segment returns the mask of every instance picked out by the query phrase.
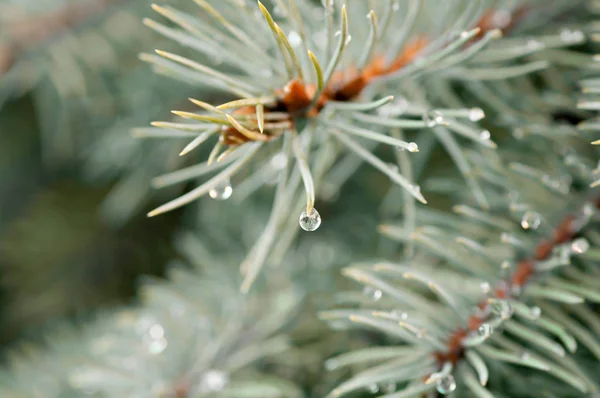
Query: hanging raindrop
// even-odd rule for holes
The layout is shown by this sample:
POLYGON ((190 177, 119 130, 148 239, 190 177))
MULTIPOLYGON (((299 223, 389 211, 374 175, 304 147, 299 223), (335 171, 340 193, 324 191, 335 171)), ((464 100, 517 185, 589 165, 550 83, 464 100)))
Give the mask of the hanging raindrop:
POLYGON ((230 198, 233 192, 231 183, 229 179, 225 179, 225 180, 221 182, 217 185, 210 189, 209 195, 212 199, 219 200, 226 200, 230 198))
POLYGON ((486 141, 490 140, 491 136, 491 133, 487 130, 483 130, 480 134, 479 136, 481 141, 486 141))
POLYGON ((309 232, 314 231, 320 227, 321 221, 321 216, 315 208, 313 207, 308 215, 305 209, 301 214, 299 219, 299 223, 302 229, 309 232))
POLYGON ((527 211, 523 216, 521 220, 521 225, 523 229, 530 229, 534 230, 538 228, 540 226, 541 222, 541 218, 539 214, 535 212, 527 211))
POLYGON ((456 388, 457 387, 456 382, 453 376, 449 374, 438 379, 436 383, 436 388, 439 393, 443 395, 446 395, 452 393, 456 388))

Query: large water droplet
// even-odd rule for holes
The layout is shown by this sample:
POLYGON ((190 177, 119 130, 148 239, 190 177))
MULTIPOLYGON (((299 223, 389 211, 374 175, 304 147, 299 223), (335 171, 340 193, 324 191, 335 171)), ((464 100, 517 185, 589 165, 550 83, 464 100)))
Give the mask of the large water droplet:
POLYGON ((484 323, 479 326, 478 330, 477 330, 479 335, 485 338, 489 338, 493 333, 493 328, 490 324, 486 323, 484 323))
POLYGON ((225 180, 221 182, 217 185, 212 188, 209 192, 209 196, 213 199, 218 200, 226 200, 232 196, 233 190, 229 179, 225 179, 225 180))
POLYGON ((439 393, 443 395, 446 395, 451 393, 456 390, 457 385, 456 384, 454 377, 452 375, 448 374, 438 379, 436 383, 436 388, 439 393))
POLYGON ((584 238, 579 238, 575 240, 574 240, 571 245, 571 249, 573 253, 580 254, 587 252, 590 246, 589 242, 584 238))
POLYGON ((299 223, 302 229, 309 232, 314 231, 320 227, 321 223, 321 216, 315 208, 313 207, 308 215, 305 209, 301 214, 299 219, 299 223))
POLYGON ((480 134, 479 136, 481 141, 486 141, 490 140, 491 136, 491 133, 487 130, 483 130, 480 134))
POLYGON ((541 222, 541 218, 539 214, 535 212, 529 211, 527 211, 523 216, 521 220, 521 225, 523 229, 531 229, 535 230, 536 229, 540 226, 541 222))
POLYGON ((382 297, 383 293, 381 290, 373 288, 374 287, 369 286, 365 286, 363 290, 363 294, 369 298, 374 301, 378 301, 382 297))

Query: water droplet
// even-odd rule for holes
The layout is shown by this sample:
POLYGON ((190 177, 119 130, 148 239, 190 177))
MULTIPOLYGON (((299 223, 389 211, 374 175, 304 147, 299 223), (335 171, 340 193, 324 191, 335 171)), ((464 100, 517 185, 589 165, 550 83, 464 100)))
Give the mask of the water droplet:
POLYGON ((352 38, 352 36, 351 35, 347 35, 345 42, 345 45, 347 45, 351 42, 352 38))
POLYGON ((534 39, 532 39, 528 41, 526 45, 528 49, 529 49, 532 51, 538 50, 544 48, 545 46, 545 44, 544 43, 534 39))
POLYGON ((470 32, 468 31, 463 31, 460 33, 460 37, 463 38, 463 39, 468 37, 470 32))
POLYGON ((212 199, 219 200, 226 200, 232 196, 233 190, 229 179, 225 179, 225 180, 221 182, 217 185, 210 189, 209 194, 212 199))
POLYGON ((538 228, 540 226, 541 222, 541 218, 539 214, 535 212, 527 211, 523 216, 521 220, 521 225, 523 229, 530 229, 534 230, 538 228))
POLYGON ((337 37, 341 36, 341 30, 337 30, 334 34, 335 37, 337 37))
POLYGON ((491 134, 488 130, 484 130, 480 133, 479 137, 482 141, 486 141, 490 140, 491 136, 491 134))
POLYGON ((436 388, 439 393, 443 395, 446 395, 451 393, 455 390, 457 386, 454 378, 452 375, 448 374, 440 378, 436 381, 436 388))
POLYGON ((157 355, 161 353, 166 349, 167 345, 167 340, 161 337, 162 338, 156 339, 151 339, 148 343, 148 350, 151 354, 156 355, 157 355))
POLYGON ((496 314, 500 316, 504 320, 505 320, 511 317, 513 313, 513 309, 509 302, 505 300, 495 299, 488 300, 491 310, 496 314))
POLYGON ((484 323, 479 326, 478 330, 477 330, 479 335, 485 338, 489 338, 493 333, 493 328, 490 324, 486 323, 484 323))
POLYGON ((528 360, 530 358, 530 354, 527 350, 523 350, 519 355, 519 357, 523 360, 528 360))
POLYGON ((202 377, 199 388, 201 392, 205 393, 210 392, 214 392, 222 390, 229 382, 229 378, 228 374, 220 370, 212 369, 205 372, 202 377))
POLYGON ((314 208, 310 210, 310 214, 307 214, 306 209, 302 212, 299 219, 299 223, 302 229, 309 232, 314 231, 320 227, 321 221, 321 217, 317 210, 314 208))
POLYGON ((374 383, 368 386, 367 387, 368 392, 372 393, 376 393, 380 390, 379 389, 378 385, 374 383))
POLYGON ((469 119, 474 122, 482 119, 486 116, 485 115, 484 111, 480 108, 472 108, 469 112, 469 119))
POLYGON ((482 289, 483 294, 489 294, 491 291, 491 285, 487 282, 482 282, 480 285, 481 291, 482 289))
POLYGON ((289 42, 292 47, 298 47, 300 46, 302 42, 301 37, 296 31, 291 31, 288 35, 287 37, 289 42))
POLYGON ((408 314, 405 312, 401 312, 394 310, 392 311, 391 312, 392 316, 393 316, 398 319, 405 320, 409 319, 408 318, 408 314))
POLYGON ((363 294, 374 301, 378 301, 382 297, 383 293, 382 291, 378 289, 374 289, 373 287, 369 286, 365 286, 363 290, 363 294))
POLYGON ((392 4, 392 9, 393 11, 397 11, 401 8, 400 7, 399 1, 394 1, 393 6, 392 4))
POLYGON ((587 252, 590 246, 589 242, 584 238, 579 238, 575 240, 574 240, 571 245, 571 249, 573 253, 581 254, 587 252))
POLYGON ((164 331, 163 327, 159 324, 156 324, 152 326, 149 331, 149 334, 152 339, 159 339, 163 337, 164 335, 164 331))
POLYGON ((410 142, 407 148, 409 152, 418 152, 418 145, 416 143, 412 142, 410 142))
POLYGON ((279 170, 283 170, 287 164, 287 156, 283 153, 277 153, 271 160, 271 164, 275 169, 279 170))
POLYGON ((378 108, 377 113, 382 116, 389 117, 393 117, 401 115, 406 112, 409 106, 409 102, 405 98, 401 97, 396 97, 393 101, 382 106, 378 108))
POLYGON ((418 329, 416 332, 416 337, 420 339, 425 337, 427 333, 427 330, 425 329, 418 329))
POLYGON ((445 121, 442 114, 438 111, 428 111, 430 112, 425 112, 422 117, 424 122, 425 122, 428 127, 433 127, 440 124, 444 124, 446 122, 445 121))
POLYGON ((563 42, 570 43, 575 43, 584 40, 584 34, 582 31, 578 30, 565 29, 560 32, 560 37, 563 42))
POLYGON ((530 309, 530 317, 534 319, 538 319, 541 315, 541 308, 536 306, 535 306, 530 309))
POLYGON ((500 266, 500 273, 502 278, 504 278, 508 276, 511 272, 513 268, 513 266, 511 262, 507 261, 503 261, 500 266))

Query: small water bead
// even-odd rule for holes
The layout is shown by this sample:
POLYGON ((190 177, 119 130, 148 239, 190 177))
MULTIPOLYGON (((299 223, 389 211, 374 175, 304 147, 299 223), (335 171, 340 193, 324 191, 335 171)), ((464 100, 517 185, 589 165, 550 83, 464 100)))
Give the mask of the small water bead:
POLYGON ((401 312, 394 310, 392 312, 391 310, 391 315, 398 319, 405 320, 409 319, 408 318, 408 314, 405 312, 401 312))
POLYGON ((534 39, 530 39, 526 44, 527 48, 533 51, 541 49, 545 47, 545 45, 544 43, 534 39))
POLYGON ((375 393, 379 392, 379 386, 375 383, 368 386, 367 387, 367 391, 371 393, 375 393))
POLYGON ((485 115, 484 111, 480 108, 471 108, 469 112, 469 119, 474 122, 478 121, 484 118, 486 116, 485 115))
POLYGON ((456 390, 457 384, 456 386, 456 382, 454 378, 451 374, 449 374, 439 378, 436 382, 436 389, 440 394, 445 395, 449 394, 456 390))
POLYGON ((536 306, 535 306, 530 309, 530 317, 533 319, 538 319, 541 315, 541 308, 536 306))
POLYGON ((418 146, 416 143, 412 142, 410 142, 407 148, 409 152, 417 152, 419 151, 418 146))
POLYGON ((480 325, 477 331, 479 335, 483 337, 488 338, 493 334, 494 330, 494 329, 491 325, 487 323, 484 323, 480 325))
POLYGON ((374 301, 376 301, 380 300, 383 294, 383 292, 370 286, 365 286, 363 289, 363 294, 367 297, 374 301))
POLYGON ((398 11, 400 8, 400 4, 398 0, 395 0, 392 5, 392 10, 394 11, 398 11))
POLYGON ((164 331, 163 327, 159 324, 155 324, 150 328, 149 333, 150 337, 154 339, 159 339, 163 337, 164 335, 164 331))
POLYGON ((563 42, 570 43, 576 43, 582 41, 585 37, 583 32, 579 30, 564 29, 560 33, 560 37, 563 42))
POLYGON ((487 130, 483 130, 480 134, 479 136, 480 140, 485 141, 489 141, 491 137, 491 133, 487 130))
POLYGON ((230 198, 233 192, 232 186, 230 181, 231 180, 227 179, 210 189, 209 195, 212 199, 219 200, 226 200, 230 198))
POLYGON ((299 223, 302 229, 306 231, 311 232, 317 230, 321 224, 321 217, 317 210, 314 208, 310 210, 310 214, 307 214, 306 209, 302 212, 299 219, 299 223))
POLYGON ((578 238, 572 242, 571 247, 572 252, 578 254, 582 254, 588 251, 590 246, 589 242, 584 238, 578 238))
POLYGON ((541 222, 541 218, 539 214, 535 212, 529 211, 527 211, 523 216, 521 220, 521 225, 523 229, 530 229, 535 230, 540 226, 541 222))
POLYGON ((345 42, 345 45, 347 45, 351 42, 352 38, 352 36, 351 35, 347 35, 345 42))
POLYGON ((481 290, 483 293, 484 294, 488 295, 491 291, 491 286, 489 282, 482 282, 480 285, 481 290))
POLYGON ((409 106, 409 102, 404 98, 400 97, 396 97, 393 101, 382 106, 377 110, 377 114, 381 116, 389 117, 393 117, 401 115, 405 113, 409 106))
POLYGON ((199 387, 200 391, 204 393, 220 391, 229 383, 229 377, 227 373, 223 371, 215 369, 210 369, 203 374, 199 387))
POLYGON ((530 354, 529 351, 525 350, 523 350, 519 355, 519 357, 523 360, 528 360, 530 358, 530 354))
POLYGON ((494 299, 489 300, 490 307, 493 312, 498 315, 504 320, 509 319, 512 315, 514 310, 508 301, 504 300, 494 299))
POLYGON ((273 167, 278 170, 282 170, 286 167, 287 163, 287 157, 284 153, 279 153, 272 157, 270 162, 273 167))
POLYGON ((302 40, 300 35, 295 31, 291 31, 287 36, 289 42, 292 47, 298 47, 302 44, 302 40))
POLYGON ((147 344, 149 354, 157 355, 161 354, 166 348, 168 344, 166 339, 162 338, 155 339, 151 339, 147 344))
POLYGON ((387 165, 390 170, 395 173, 398 173, 399 171, 399 166, 393 163, 388 163, 387 165))
POLYGON ((442 114, 438 111, 428 111, 430 112, 425 112, 422 117, 424 122, 425 122, 428 127, 434 127, 437 125, 446 123, 445 122, 445 121, 442 114))

